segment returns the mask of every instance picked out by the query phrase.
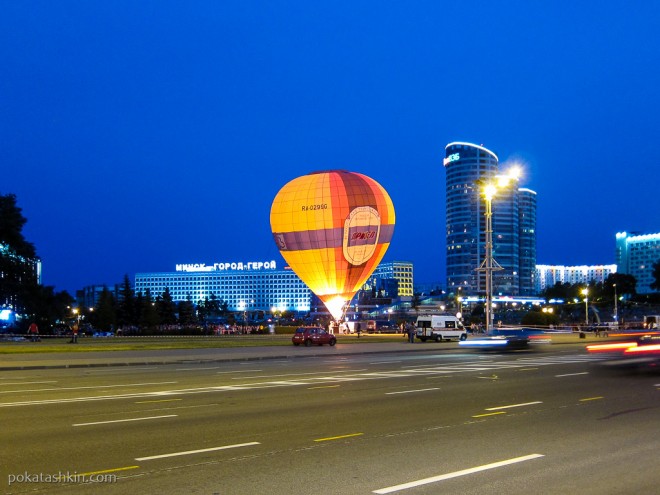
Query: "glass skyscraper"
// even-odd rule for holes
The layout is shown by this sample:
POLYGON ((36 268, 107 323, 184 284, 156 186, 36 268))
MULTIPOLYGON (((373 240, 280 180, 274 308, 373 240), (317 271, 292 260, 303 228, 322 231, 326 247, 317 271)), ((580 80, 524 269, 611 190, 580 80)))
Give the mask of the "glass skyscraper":
MULTIPOLYGON (((497 155, 483 146, 462 142, 452 142, 446 146, 444 164, 446 175, 446 249, 447 287, 450 292, 466 295, 484 295, 486 290, 485 273, 477 270, 485 258, 486 223, 485 214, 485 202, 481 194, 481 183, 495 179, 500 172, 497 155)), ((508 187, 498 190, 492 202, 493 257, 502 269, 493 272, 493 293, 515 296, 522 295, 532 295, 534 288, 534 277, 536 261, 536 194, 528 189, 520 189, 515 182, 508 187)))

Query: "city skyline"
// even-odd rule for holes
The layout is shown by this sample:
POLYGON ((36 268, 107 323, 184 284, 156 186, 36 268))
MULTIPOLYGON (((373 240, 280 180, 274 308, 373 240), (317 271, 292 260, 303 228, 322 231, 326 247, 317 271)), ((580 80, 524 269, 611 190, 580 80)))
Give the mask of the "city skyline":
POLYGON ((520 186, 537 192, 537 264, 587 265, 615 263, 616 232, 660 232, 657 166, 660 105, 655 88, 660 84, 655 27, 660 5, 604 1, 596 8, 564 1, 545 4, 440 2, 405 4, 370 1, 342 3, 198 1, 184 6, 175 2, 102 4, 67 0, 54 4, 29 1, 8 3, 0 20, 3 64, 0 161, 3 172, 0 194, 15 194, 27 222, 23 232, 43 262, 43 283, 71 293, 87 285, 120 283, 124 275, 172 270, 177 263, 281 260, 269 227, 269 208, 278 190, 291 179, 317 170, 345 169, 366 174, 380 183, 392 197, 397 219, 392 243, 383 261, 408 260, 415 264, 415 282, 446 282, 444 146, 456 140, 480 144, 497 154, 501 168, 513 160, 524 165, 520 186))

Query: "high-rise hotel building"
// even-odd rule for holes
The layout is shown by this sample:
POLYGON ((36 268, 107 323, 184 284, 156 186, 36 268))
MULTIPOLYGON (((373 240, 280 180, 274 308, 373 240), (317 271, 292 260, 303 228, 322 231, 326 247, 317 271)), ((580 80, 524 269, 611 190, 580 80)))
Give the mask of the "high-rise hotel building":
POLYGON ((617 270, 619 273, 628 274, 634 276, 637 282, 636 291, 640 294, 646 294, 656 292, 650 287, 654 281, 653 270, 654 264, 660 262, 660 233, 646 234, 621 232, 616 234, 616 258, 617 270))
MULTIPOLYGON (((447 145, 444 161, 446 176, 446 253, 447 287, 449 291, 469 295, 484 295, 486 290, 485 272, 478 270, 486 255, 485 245, 486 235, 485 201, 481 192, 482 183, 496 178, 500 172, 498 158, 496 154, 482 146, 463 142, 452 142, 447 145)), ((515 182, 509 186, 498 190, 492 201, 493 257, 503 270, 493 271, 493 291, 496 295, 525 296, 534 294, 535 288, 536 246, 536 192, 521 187, 515 182)))

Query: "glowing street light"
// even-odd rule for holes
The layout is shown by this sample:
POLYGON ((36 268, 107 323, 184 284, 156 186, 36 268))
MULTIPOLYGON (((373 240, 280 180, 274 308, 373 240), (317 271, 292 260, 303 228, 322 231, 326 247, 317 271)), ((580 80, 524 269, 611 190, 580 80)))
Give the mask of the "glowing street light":
POLYGON ((521 175, 521 168, 518 166, 513 166, 508 169, 506 174, 496 176, 494 182, 488 182, 482 185, 482 191, 486 204, 486 210, 485 215, 486 221, 485 238, 485 259, 477 270, 485 272, 486 284, 486 331, 490 332, 493 327, 493 271, 504 270, 493 258, 493 241, 492 237, 493 233, 492 222, 492 201, 498 189, 506 188, 513 182, 518 180, 521 175))
POLYGON ((584 295, 585 309, 585 323, 588 327, 589 323, 588 314, 588 292, 589 292, 588 288, 584 288, 586 289, 582 289, 581 293, 584 295))

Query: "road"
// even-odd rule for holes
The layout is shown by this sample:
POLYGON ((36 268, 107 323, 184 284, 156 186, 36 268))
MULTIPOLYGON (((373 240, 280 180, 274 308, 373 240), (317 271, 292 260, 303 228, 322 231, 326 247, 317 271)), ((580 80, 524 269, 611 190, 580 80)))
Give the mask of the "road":
POLYGON ((343 355, 326 346, 316 357, 208 363, 96 368, 19 370, 0 372, 0 414, 2 429, 0 485, 3 493, 107 494, 353 494, 392 493, 410 495, 433 494, 656 494, 660 479, 658 467, 660 375, 603 372, 581 346, 551 346, 540 351, 504 354, 465 352, 452 343, 425 344, 425 352, 407 352, 343 355))

